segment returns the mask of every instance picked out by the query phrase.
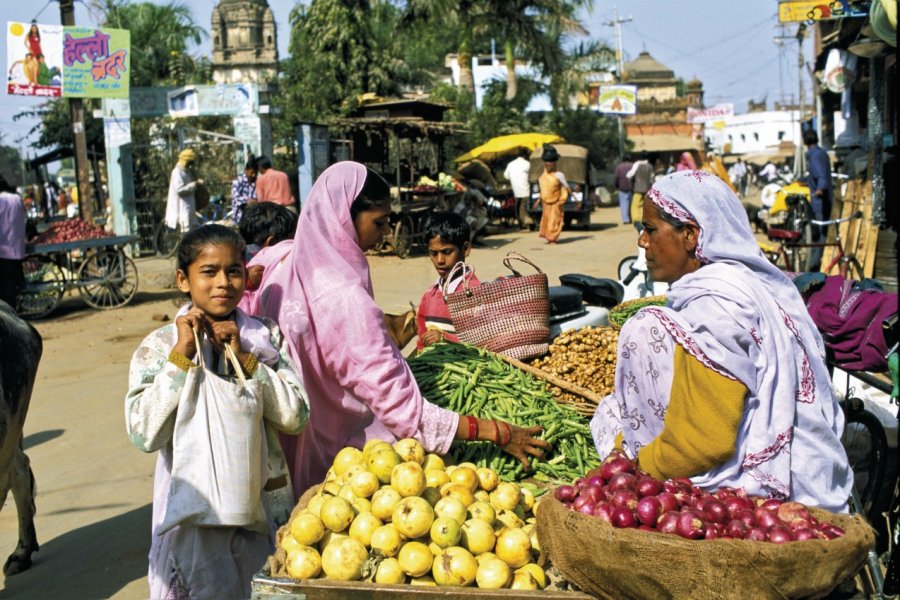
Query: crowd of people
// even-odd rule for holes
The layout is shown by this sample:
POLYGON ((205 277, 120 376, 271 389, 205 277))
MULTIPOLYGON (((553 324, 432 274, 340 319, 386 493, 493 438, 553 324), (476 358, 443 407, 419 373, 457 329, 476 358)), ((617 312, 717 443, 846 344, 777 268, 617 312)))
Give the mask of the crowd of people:
MULTIPOLYGON (((347 446, 362 448, 368 440, 416 438, 428 452, 446 453, 454 441, 492 441, 526 465, 552 448, 539 437, 541 426, 525 427, 448 412, 423 397, 401 352, 389 336, 374 297, 366 252, 389 232, 390 188, 380 176, 359 163, 343 162, 329 167, 316 181, 299 217, 280 202, 253 200, 254 167, 250 163, 234 185, 248 200, 241 210, 240 232, 215 224, 189 230, 179 246, 176 280, 187 301, 173 322, 148 335, 133 356, 125 416, 131 442, 145 452, 159 451, 155 482, 150 581, 153 598, 248 596, 251 575, 274 549, 274 527, 288 518, 285 509, 272 502, 270 491, 285 488, 292 501, 322 479, 338 451, 347 446), (254 384, 250 389, 264 408, 253 418, 266 427, 266 475, 247 493, 264 506, 267 523, 233 523, 226 527, 203 528, 183 519, 172 526, 171 513, 178 514, 173 467, 184 448, 173 435, 178 407, 198 396, 197 369, 228 379, 238 374, 254 384)), ((830 387, 822 340, 793 283, 761 254, 736 192, 726 181, 694 166, 687 155, 672 174, 655 176, 647 156, 641 156, 616 180, 630 211, 621 215, 639 226, 639 243, 654 279, 670 284, 667 306, 643 309, 621 329, 614 393, 601 403, 591 423, 596 449, 602 457, 617 448, 637 460, 641 468, 657 478, 688 477, 702 488, 743 487, 750 493, 788 498, 844 512, 853 476, 839 438, 844 420, 830 387), (783 355, 803 358, 785 363, 783 355)), ((424 293, 417 312, 418 348, 458 340, 444 295, 456 291, 465 278, 468 287, 481 285, 471 269, 453 269, 473 251, 471 222, 453 211, 433 213, 423 228, 437 279, 424 293)), ((551 244, 559 234, 560 220, 553 210, 570 188, 555 168, 556 156, 551 146, 543 152, 541 235, 551 244)))

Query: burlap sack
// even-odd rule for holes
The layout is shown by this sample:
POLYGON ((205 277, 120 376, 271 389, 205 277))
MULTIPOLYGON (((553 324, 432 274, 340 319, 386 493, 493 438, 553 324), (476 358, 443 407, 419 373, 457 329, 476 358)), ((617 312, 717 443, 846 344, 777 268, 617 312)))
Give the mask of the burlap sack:
POLYGON ((874 532, 860 517, 835 514, 812 508, 811 513, 821 520, 833 523, 846 531, 844 537, 826 541, 815 540, 782 544, 737 540, 688 540, 673 535, 632 529, 617 529, 600 520, 569 509, 552 497, 540 502, 537 518, 537 532, 541 548, 566 579, 598 598, 620 599, 707 598, 773 599, 817 597, 825 595, 859 570, 874 542, 874 532))
POLYGON ((283 537, 290 534, 290 525, 296 516, 305 509, 311 499, 318 491, 320 487, 318 484, 309 488, 301 497, 292 511, 290 518, 286 524, 279 528, 276 534, 276 545, 274 554, 268 557, 269 574, 273 577, 289 578, 285 565, 287 554, 281 545, 281 541, 283 537))

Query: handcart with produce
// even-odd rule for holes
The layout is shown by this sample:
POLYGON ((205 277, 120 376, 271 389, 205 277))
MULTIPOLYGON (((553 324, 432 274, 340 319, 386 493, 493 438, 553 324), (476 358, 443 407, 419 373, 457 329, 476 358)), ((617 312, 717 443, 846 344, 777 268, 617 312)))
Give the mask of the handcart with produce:
POLYGON ((442 173, 437 182, 424 177, 413 187, 401 189, 393 201, 391 235, 384 240, 382 248, 389 245, 396 255, 405 259, 414 247, 428 244, 424 237, 424 226, 429 216, 437 211, 449 210, 455 202, 457 191, 456 185, 450 177, 442 173))
POLYGON ((66 291, 77 290, 86 303, 93 308, 103 310, 124 306, 134 297, 138 286, 138 271, 133 261, 123 252, 126 246, 136 242, 138 238, 133 236, 110 236, 99 227, 78 220, 58 221, 26 245, 26 256, 23 262, 25 284, 17 299, 17 312, 25 318, 36 319, 49 315, 58 307, 66 291))

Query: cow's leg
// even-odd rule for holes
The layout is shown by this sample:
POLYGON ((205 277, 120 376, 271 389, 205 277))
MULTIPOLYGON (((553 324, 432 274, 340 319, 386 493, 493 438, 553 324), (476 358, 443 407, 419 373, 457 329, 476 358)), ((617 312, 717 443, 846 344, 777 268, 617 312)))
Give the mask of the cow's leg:
POLYGON ((36 486, 29 459, 23 450, 21 440, 14 454, 10 467, 10 483, 18 514, 19 530, 19 541, 15 550, 8 558, 4 566, 3 571, 6 576, 14 575, 30 568, 32 564, 32 553, 39 550, 34 524, 34 518, 36 511, 34 500, 36 486))

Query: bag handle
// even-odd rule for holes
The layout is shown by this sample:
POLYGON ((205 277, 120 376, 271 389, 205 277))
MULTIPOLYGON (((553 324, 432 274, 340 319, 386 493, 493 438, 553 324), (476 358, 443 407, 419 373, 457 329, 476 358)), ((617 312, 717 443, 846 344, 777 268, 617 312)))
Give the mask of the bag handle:
MULTIPOLYGON (((246 379, 243 373, 243 370, 233 350, 229 345, 225 345, 225 351, 224 351, 226 358, 230 363, 237 377, 243 385, 246 385, 246 379)), ((199 335, 196 328, 192 328, 197 353, 198 363, 200 367, 205 368, 205 364, 199 335)))
POLYGON ((464 291, 467 295, 471 295, 469 284, 469 281, 474 274, 474 270, 471 265, 463 261, 459 261, 452 267, 445 280, 442 287, 442 295, 445 302, 448 300, 449 290, 448 292, 449 285, 457 271, 462 271, 462 282, 464 291))
POLYGON ((512 272, 513 276, 519 277, 522 274, 514 268, 511 263, 512 260, 517 260, 525 263, 534 268, 537 272, 542 274, 544 272, 532 262, 524 256, 517 252, 509 252, 503 261, 503 264, 512 272))

